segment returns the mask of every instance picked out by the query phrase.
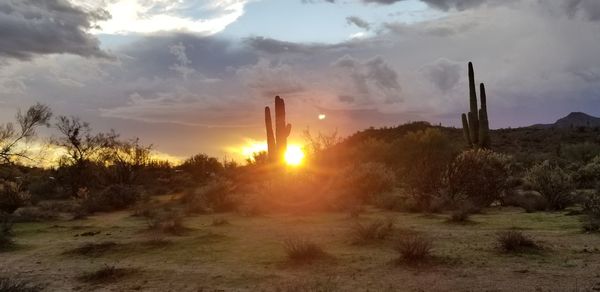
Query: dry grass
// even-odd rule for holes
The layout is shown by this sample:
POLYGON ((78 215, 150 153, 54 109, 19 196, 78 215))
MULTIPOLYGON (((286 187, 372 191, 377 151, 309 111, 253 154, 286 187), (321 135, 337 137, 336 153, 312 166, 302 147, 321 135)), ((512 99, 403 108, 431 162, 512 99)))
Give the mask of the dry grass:
POLYGON ((116 268, 118 267, 106 265, 98 270, 82 274, 78 279, 83 282, 90 283, 98 284, 103 283, 113 282, 130 275, 136 272, 136 270, 130 269, 116 268))
POLYGON ((214 218, 212 221, 211 225, 214 226, 221 226, 228 225, 231 223, 225 218, 214 218))
POLYGON ((118 247, 117 243, 110 241, 105 242, 97 243, 87 243, 80 246, 76 248, 65 252, 65 254, 79 255, 83 256, 94 257, 98 257, 103 255, 110 251, 111 251, 118 247))
POLYGON ((351 232, 351 236, 354 244, 364 244, 376 241, 382 240, 390 236, 392 232, 394 227, 394 222, 390 219, 385 220, 377 220, 367 224, 363 224, 357 223, 352 227, 351 232))
POLYGON ((24 281, 15 280, 8 278, 1 277, 0 280, 0 291, 3 292, 35 292, 42 291, 41 287, 24 281))
POLYGON ((497 240, 500 250, 507 253, 519 253, 536 251, 540 251, 541 247, 534 241, 528 236, 519 231, 513 230, 498 233, 497 240))
POLYGON ((325 258, 326 254, 320 246, 313 242, 309 240, 303 239, 286 239, 283 244, 286 253, 291 261, 296 262, 310 262, 315 260, 325 258))
POLYGON ((433 248, 433 245, 431 240, 421 235, 415 234, 409 234, 399 239, 395 247, 396 251, 400 253, 400 257, 396 262, 401 263, 415 264, 422 263, 428 261, 431 257, 431 252, 433 248))

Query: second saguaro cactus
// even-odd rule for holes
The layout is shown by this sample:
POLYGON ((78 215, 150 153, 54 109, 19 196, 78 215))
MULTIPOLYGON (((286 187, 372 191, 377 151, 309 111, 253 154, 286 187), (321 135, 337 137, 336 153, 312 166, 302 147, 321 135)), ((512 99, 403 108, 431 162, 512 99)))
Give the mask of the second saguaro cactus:
POLYGON ((270 109, 269 106, 265 107, 265 120, 267 136, 268 152, 269 160, 274 161, 283 161, 283 156, 287 148, 287 139, 291 131, 291 124, 286 124, 286 118, 285 103, 283 99, 276 95, 275 100, 275 131, 273 131, 270 109))
POLYGON ((463 132, 468 145, 473 148, 482 148, 486 149, 490 147, 489 128, 489 123, 487 111, 487 107, 485 86, 482 82, 480 85, 480 94, 481 108, 478 110, 477 100, 477 96, 473 66, 471 62, 469 62, 468 69, 470 100, 470 110, 467 114, 463 113, 461 117, 463 126, 463 132))

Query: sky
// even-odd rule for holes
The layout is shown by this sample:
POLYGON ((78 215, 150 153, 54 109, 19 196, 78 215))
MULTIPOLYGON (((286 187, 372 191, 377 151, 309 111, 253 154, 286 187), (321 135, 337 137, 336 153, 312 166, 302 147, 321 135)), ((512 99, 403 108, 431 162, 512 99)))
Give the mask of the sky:
MULTIPOLYGON (((486 83, 491 128, 526 126, 538 123, 550 123, 572 111, 582 111, 600 117, 600 0, 182 0, 0 0, 0 123, 11 121, 17 109, 41 102, 50 105, 56 115, 73 115, 89 122, 97 132, 115 128, 124 137, 137 137, 161 152, 182 158, 201 152, 218 157, 239 159, 242 144, 265 140, 264 107, 273 104, 274 95, 285 98, 293 142, 302 143, 303 131, 348 134, 369 127, 393 126, 418 119, 460 128, 460 114, 468 109, 467 62, 473 61, 477 81, 486 83)), ((57 134, 47 129, 42 135, 48 137, 57 134)))

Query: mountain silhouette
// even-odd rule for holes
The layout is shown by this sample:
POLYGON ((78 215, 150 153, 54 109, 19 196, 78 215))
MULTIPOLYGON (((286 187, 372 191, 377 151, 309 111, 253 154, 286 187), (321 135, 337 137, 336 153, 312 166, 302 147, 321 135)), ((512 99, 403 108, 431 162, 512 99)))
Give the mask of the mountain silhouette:
POLYGON ((592 116, 582 112, 572 112, 565 117, 558 119, 554 124, 539 124, 533 125, 530 127, 541 128, 561 128, 584 127, 600 127, 600 118, 592 116))

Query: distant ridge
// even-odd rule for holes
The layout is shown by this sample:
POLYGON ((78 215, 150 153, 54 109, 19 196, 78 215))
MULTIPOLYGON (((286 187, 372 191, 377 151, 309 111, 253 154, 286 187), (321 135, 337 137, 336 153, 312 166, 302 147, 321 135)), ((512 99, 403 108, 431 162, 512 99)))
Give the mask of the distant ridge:
POLYGON ((600 118, 592 116, 582 112, 572 112, 565 117, 558 119, 554 124, 539 124, 533 125, 530 127, 539 128, 560 128, 583 127, 600 127, 600 118))

